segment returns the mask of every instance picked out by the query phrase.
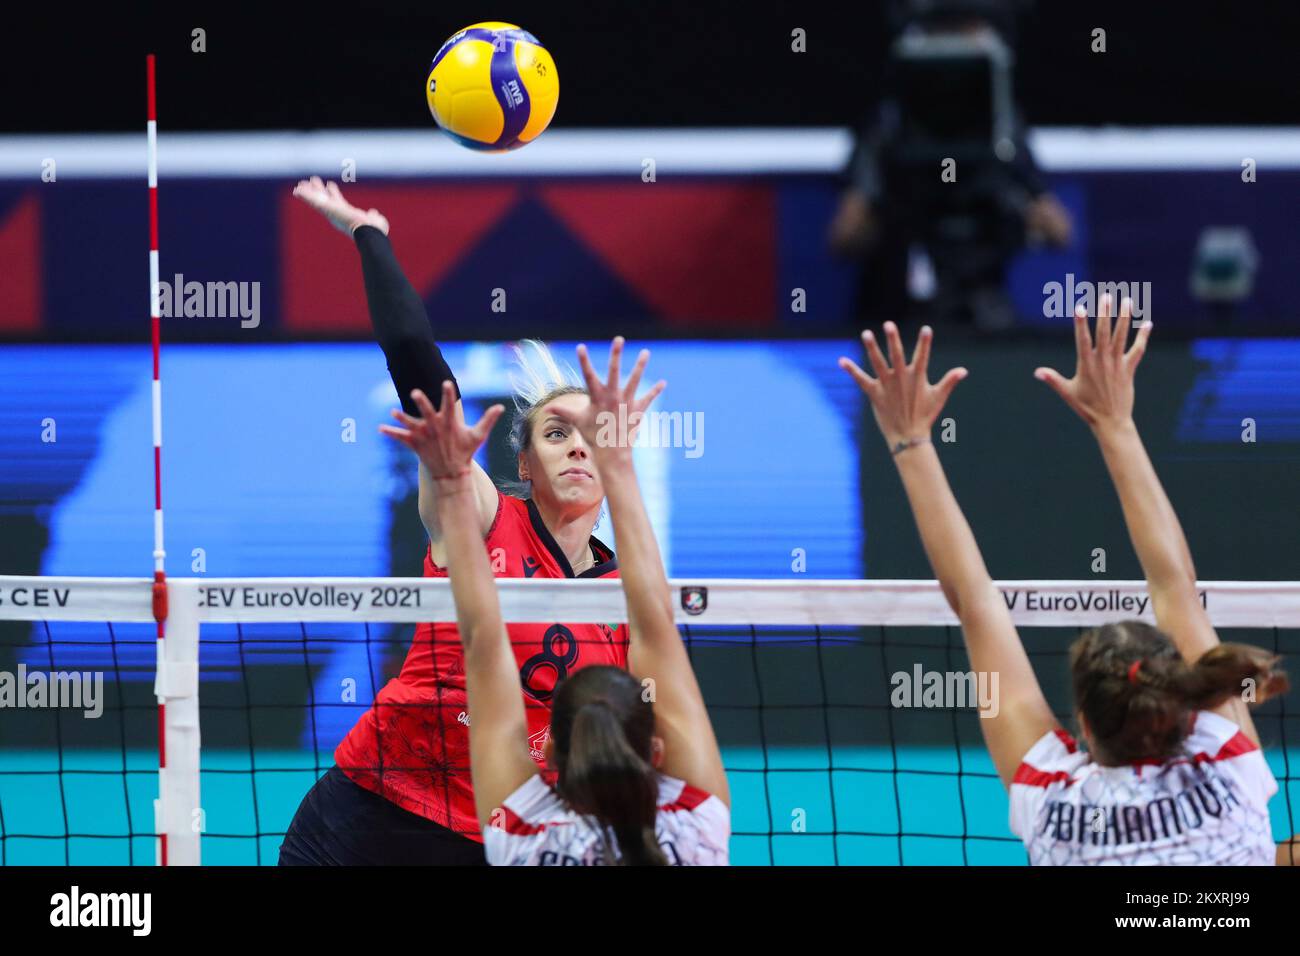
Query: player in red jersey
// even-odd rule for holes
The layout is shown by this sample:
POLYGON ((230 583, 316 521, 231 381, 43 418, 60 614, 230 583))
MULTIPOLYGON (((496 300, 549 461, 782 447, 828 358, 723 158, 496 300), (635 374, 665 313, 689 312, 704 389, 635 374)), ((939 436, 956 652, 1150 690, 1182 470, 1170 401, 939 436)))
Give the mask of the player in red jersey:
MULTIPOLYGON (((463 651, 453 624, 420 625, 399 676, 388 683, 335 752, 335 763, 303 800, 281 847, 282 864, 484 863, 484 856, 470 778, 468 720, 463 651)), ((474 515, 496 575, 508 577, 617 577, 615 554, 592 535, 605 494, 587 442, 570 422, 590 401, 574 375, 566 376, 540 343, 518 353, 523 371, 511 434, 518 456, 519 477, 531 492, 526 499, 503 495, 479 465, 471 465, 472 496, 464 501, 474 515)), ((361 210, 348 203, 337 186, 314 177, 299 183, 293 193, 357 243, 371 320, 406 414, 418 415, 411 392, 421 390, 440 406, 444 382, 451 386, 461 416, 456 382, 436 343, 422 300, 403 274, 387 238, 389 223, 376 209, 361 210)), ((627 627, 557 623, 509 625, 527 714, 529 750, 535 760, 543 760, 555 684, 574 671, 594 664, 627 667, 627 627)), ((437 487, 421 464, 418 506, 430 540, 423 567, 426 577, 445 577, 446 553, 439 518, 437 487)))
POLYGON ((605 479, 610 508, 625 563, 622 582, 631 628, 628 671, 606 666, 588 667, 562 681, 555 694, 554 735, 545 748, 548 763, 555 771, 554 784, 543 779, 525 742, 527 732, 519 672, 502 619, 492 572, 471 513, 462 503, 474 495, 470 464, 503 409, 494 405, 472 429, 450 405, 451 385, 445 383, 442 407, 437 411, 417 392, 422 418, 394 413, 406 427, 383 429, 417 453, 435 481, 468 680, 472 718, 470 734, 477 812, 484 829, 488 861, 500 865, 726 865, 730 828, 728 784, 710 719, 674 620, 668 582, 633 470, 631 444, 637 421, 664 384, 659 383, 638 400, 635 393, 649 354, 643 350, 625 386, 618 385, 622 339, 613 341, 607 382, 598 380, 584 348, 579 350, 591 400, 564 416, 587 441, 605 479), (630 423, 626 433, 611 435, 606 426, 613 421, 630 423))

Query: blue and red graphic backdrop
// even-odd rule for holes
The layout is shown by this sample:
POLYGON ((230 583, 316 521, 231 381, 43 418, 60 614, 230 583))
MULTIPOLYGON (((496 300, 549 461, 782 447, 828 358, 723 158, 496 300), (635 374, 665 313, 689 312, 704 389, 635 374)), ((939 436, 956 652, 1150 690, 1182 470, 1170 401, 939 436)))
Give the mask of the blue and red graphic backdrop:
MULTIPOLYGON (((750 337, 840 335, 852 322, 854 269, 830 257, 825 235, 839 195, 838 180, 828 175, 695 176, 651 183, 610 177, 406 180, 386 179, 347 186, 351 201, 386 213, 397 254, 446 339, 601 337, 609 335, 750 337)), ((1216 172, 1107 172, 1055 176, 1050 185, 1075 216, 1075 243, 1065 250, 1024 252, 1013 262, 1007 283, 1023 324, 1042 328, 1069 321, 1043 315, 1045 282, 1150 282, 1154 312, 1166 331, 1204 316, 1189 290, 1193 253, 1201 229, 1223 225, 1248 227, 1261 256, 1252 295, 1239 309, 1237 329, 1283 329, 1294 308, 1290 263, 1300 259, 1300 240, 1288 205, 1261 198, 1236 177, 1216 172)), ((259 283, 259 322, 251 329, 230 318, 167 318, 168 340, 362 338, 370 336, 360 272, 349 242, 291 197, 289 180, 195 178, 168 181, 160 194, 162 280, 259 283)), ((137 340, 148 325, 145 183, 107 179, 37 183, 0 180, 0 339, 137 340)), ((1277 170, 1267 195, 1300 188, 1300 171, 1277 170)))

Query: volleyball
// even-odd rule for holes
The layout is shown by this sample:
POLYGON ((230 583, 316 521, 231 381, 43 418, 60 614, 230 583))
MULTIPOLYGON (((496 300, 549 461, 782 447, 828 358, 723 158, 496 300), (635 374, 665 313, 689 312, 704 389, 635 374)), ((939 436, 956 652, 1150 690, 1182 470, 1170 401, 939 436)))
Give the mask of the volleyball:
POLYGON ((492 21, 473 24, 457 32, 442 45, 432 61, 426 83, 427 102, 436 123, 461 145, 481 151, 508 151, 528 144, 546 129, 555 113, 559 94, 558 74, 552 57, 534 36, 513 24, 492 21))

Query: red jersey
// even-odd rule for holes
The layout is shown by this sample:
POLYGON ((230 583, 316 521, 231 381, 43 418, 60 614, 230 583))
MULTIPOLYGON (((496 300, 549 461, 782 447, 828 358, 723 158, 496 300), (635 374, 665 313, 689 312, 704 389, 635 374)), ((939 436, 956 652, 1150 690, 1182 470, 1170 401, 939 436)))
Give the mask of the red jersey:
MULTIPOLYGON (((401 672, 378 693, 374 703, 334 751, 336 764, 352 781, 410 811, 482 843, 471 787, 468 708, 462 644, 455 623, 419 624, 401 672)), ((542 748, 549 736, 552 693, 557 683, 575 669, 596 664, 627 667, 628 634, 625 624, 511 624, 506 626, 519 667, 526 708, 529 748, 535 761, 543 763, 542 748)), ((484 542, 496 577, 575 578, 568 559, 545 526, 533 502, 498 494, 497 513, 484 542)), ((577 578, 618 577, 617 563, 610 549, 593 537, 590 543, 597 563, 577 578)), ((447 570, 433 563, 430 550, 425 551, 424 576, 447 577, 447 570)))

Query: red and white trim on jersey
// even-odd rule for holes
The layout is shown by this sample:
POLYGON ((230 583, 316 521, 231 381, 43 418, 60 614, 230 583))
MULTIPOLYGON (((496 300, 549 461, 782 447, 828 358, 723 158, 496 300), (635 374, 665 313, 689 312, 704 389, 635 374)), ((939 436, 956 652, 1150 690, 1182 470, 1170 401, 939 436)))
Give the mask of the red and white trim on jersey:
POLYGON ((516 836, 533 836, 542 832, 547 825, 540 823, 535 824, 526 822, 509 807, 502 807, 504 817, 502 824, 506 833, 516 836))
MULTIPOLYGON (((537 865, 546 866, 599 865, 603 864, 603 842, 594 821, 569 809, 551 786, 540 775, 535 775, 504 801, 499 824, 484 828, 483 835, 488 863, 495 865, 537 865)), ((727 865, 729 861, 730 811, 717 797, 675 778, 661 775, 656 828, 656 836, 671 865, 727 865)))
POLYGON ((690 812, 698 807, 712 795, 705 791, 687 784, 683 783, 681 792, 674 802, 660 806, 660 812, 690 812))
POLYGON ((1232 721, 1211 712, 1199 712, 1184 746, 1184 754, 1169 761, 1106 767, 1092 761, 1065 731, 1058 729, 1043 736, 1027 753, 1009 788, 1011 830, 1024 841, 1032 865, 1084 865, 1109 863, 1163 865, 1272 865, 1275 851, 1266 803, 1279 787, 1259 748, 1232 721))

